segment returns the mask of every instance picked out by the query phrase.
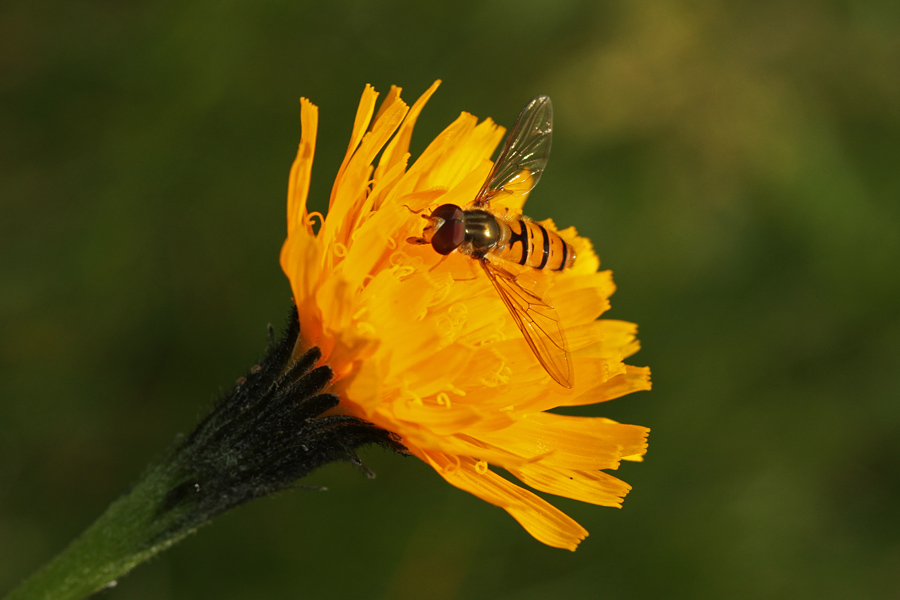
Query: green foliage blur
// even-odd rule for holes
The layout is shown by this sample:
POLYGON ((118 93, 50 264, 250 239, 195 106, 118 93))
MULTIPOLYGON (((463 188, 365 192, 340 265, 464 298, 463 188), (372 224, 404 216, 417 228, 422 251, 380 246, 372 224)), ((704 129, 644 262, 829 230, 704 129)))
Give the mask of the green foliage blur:
POLYGON ((652 367, 655 389, 591 408, 589 413, 652 427, 647 461, 625 465, 617 474, 635 486, 621 511, 554 499, 592 533, 574 554, 541 546, 504 512, 450 486, 416 460, 371 449, 362 458, 379 476, 373 482, 349 464, 332 465, 306 480, 330 491, 299 490, 239 508, 127 577, 102 597, 113 599, 365 598, 396 599, 888 598, 900 594, 900 6, 887 1, 549 2, 499 0, 446 3, 346 0, 325 2, 6 0, 0 17, 0 594, 44 563, 84 528, 263 353, 267 323, 282 324, 291 294, 277 261, 285 230, 286 177, 300 137, 299 96, 320 106, 319 138, 311 194, 313 208, 322 210, 346 146, 358 97, 367 82, 383 93, 396 83, 411 102, 437 77, 443 84, 421 116, 413 141, 414 155, 463 109, 509 126, 527 100, 540 93, 552 96, 556 114, 552 159, 527 213, 577 227, 591 239, 619 286, 608 317, 638 322, 644 349, 630 362, 652 367))

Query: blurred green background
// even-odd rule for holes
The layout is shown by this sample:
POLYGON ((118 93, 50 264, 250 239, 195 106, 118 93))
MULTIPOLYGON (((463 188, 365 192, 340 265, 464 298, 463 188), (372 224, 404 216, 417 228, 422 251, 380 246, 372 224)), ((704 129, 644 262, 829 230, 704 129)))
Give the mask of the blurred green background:
POLYGON ((635 487, 621 511, 555 500, 592 533, 575 554, 543 547, 501 511, 449 486, 423 464, 373 449, 362 456, 379 477, 371 482, 349 464, 332 465, 307 480, 331 491, 290 493, 241 507, 122 580, 107 599, 279 598, 502 599, 599 598, 883 598, 900 596, 900 5, 895 2, 749 1, 714 2, 464 1, 455 3, 230 1, 116 2, 6 0, 0 17, 0 592, 39 567, 93 520, 179 432, 188 432, 210 401, 255 362, 265 347, 266 323, 282 324, 291 294, 277 261, 284 233, 286 178, 300 135, 298 96, 320 105, 319 141, 312 187, 313 206, 321 209, 347 143, 355 107, 365 82, 385 93, 394 82, 411 102, 437 77, 445 81, 425 111, 412 143, 415 154, 463 109, 509 126, 529 98, 548 93, 556 109, 553 155, 527 212, 581 228, 619 283, 609 316, 639 323, 644 348, 631 362, 652 367, 656 389, 592 408, 593 413, 652 427, 648 459, 618 472, 635 487))

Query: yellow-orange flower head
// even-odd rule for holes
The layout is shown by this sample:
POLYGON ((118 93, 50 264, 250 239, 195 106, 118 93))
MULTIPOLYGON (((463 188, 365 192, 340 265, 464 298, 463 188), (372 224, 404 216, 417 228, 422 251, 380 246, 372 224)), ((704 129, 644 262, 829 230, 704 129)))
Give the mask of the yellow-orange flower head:
MULTIPOLYGON (((425 103, 438 86, 438 81, 409 108, 400 98, 400 88, 393 87, 375 115, 377 93, 368 85, 359 103, 348 150, 332 187, 327 218, 307 212, 306 204, 317 131, 318 108, 301 98, 302 140, 290 176, 288 196, 288 236, 281 251, 281 265, 290 281, 300 320, 302 345, 319 347, 335 375, 333 388, 344 411, 398 434, 407 448, 454 485, 506 510, 533 536, 547 545, 574 550, 588 531, 538 495, 499 476, 490 465, 502 468, 535 490, 605 506, 619 506, 630 486, 602 470, 616 469, 622 460, 642 460, 648 429, 601 418, 574 417, 551 413, 550 409, 601 402, 650 387, 649 369, 625 365, 623 360, 638 350, 635 324, 600 319, 615 288, 609 271, 598 271, 599 261, 589 241, 570 228, 556 232, 577 251, 577 260, 570 270, 537 274, 553 302, 567 337, 576 376, 571 390, 556 384, 540 365, 477 261, 455 252, 444 259, 431 248, 406 241, 422 234, 422 214, 439 204, 471 205, 492 167, 490 158, 505 132, 495 123, 463 113, 439 135, 410 167, 408 149, 413 127, 425 103)), ((523 200, 498 199, 492 207, 521 215, 523 200)), ((554 232, 556 228, 549 219, 540 223, 554 232)))

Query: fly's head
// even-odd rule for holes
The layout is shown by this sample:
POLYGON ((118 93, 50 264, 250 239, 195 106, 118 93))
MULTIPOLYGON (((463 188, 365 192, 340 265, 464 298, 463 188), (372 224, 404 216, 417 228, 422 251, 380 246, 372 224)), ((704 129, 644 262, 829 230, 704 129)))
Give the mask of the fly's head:
POLYGON ((463 211, 460 207, 452 204, 445 204, 438 207, 428 216, 422 216, 428 222, 422 233, 422 238, 411 237, 406 240, 410 243, 419 244, 431 244, 434 250, 441 255, 448 255, 465 241, 465 220, 463 211))

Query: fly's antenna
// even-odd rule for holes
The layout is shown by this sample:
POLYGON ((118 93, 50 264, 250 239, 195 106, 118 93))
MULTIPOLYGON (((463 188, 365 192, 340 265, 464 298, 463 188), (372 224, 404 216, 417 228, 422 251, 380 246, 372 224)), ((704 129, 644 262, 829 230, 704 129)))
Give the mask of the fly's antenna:
POLYGON ((401 205, 412 213, 418 215, 423 213, 429 207, 425 207, 419 210, 414 210, 410 207, 407 204, 401 205))

